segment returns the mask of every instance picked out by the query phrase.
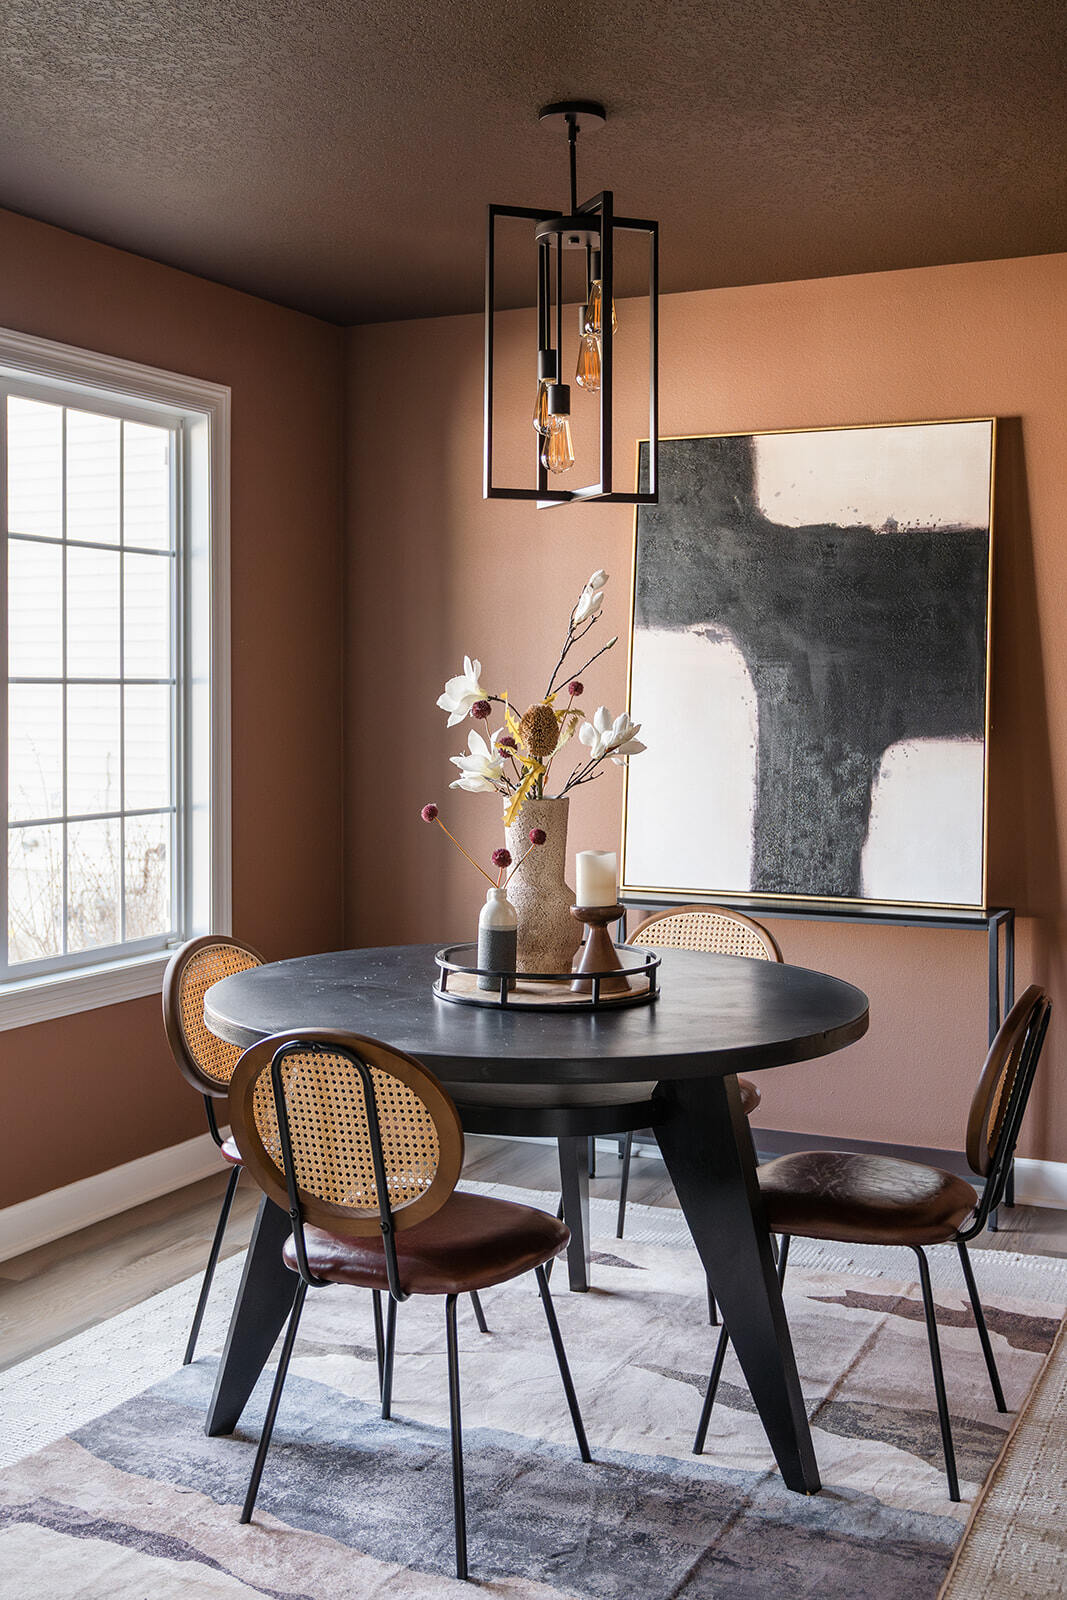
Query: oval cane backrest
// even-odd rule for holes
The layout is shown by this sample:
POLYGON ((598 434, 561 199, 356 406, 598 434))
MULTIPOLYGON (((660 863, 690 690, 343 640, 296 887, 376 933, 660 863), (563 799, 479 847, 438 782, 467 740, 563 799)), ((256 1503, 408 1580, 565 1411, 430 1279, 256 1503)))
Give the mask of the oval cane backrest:
POLYGON ((245 1051, 234 1073, 229 1092, 230 1126, 246 1167, 266 1193, 287 1211, 290 1205, 272 1075, 272 1059, 281 1051, 280 1072, 299 1200, 304 1220, 341 1236, 361 1237, 378 1233, 381 1221, 372 1132, 360 1066, 370 1073, 389 1203, 397 1230, 409 1228, 440 1209, 459 1179, 464 1147, 459 1113, 440 1083, 415 1059, 376 1040, 334 1030, 312 1029, 270 1036, 245 1051))
POLYGON ((202 1094, 224 1096, 242 1050, 210 1033, 203 1019, 204 993, 219 980, 263 964, 263 957, 249 946, 225 935, 208 935, 187 942, 173 955, 164 974, 162 995, 165 1030, 174 1057, 185 1078, 202 1094))
POLYGON ((966 1156, 972 1171, 986 1178, 994 1169, 1006 1175, 1042 1047, 1051 1007, 1047 993, 1037 985, 1031 985, 1014 1005, 998 1031, 989 1050, 971 1106, 967 1129, 966 1156))
POLYGON ((678 948, 782 962, 782 954, 772 935, 758 923, 738 912, 715 906, 684 906, 655 913, 639 924, 628 937, 630 942, 656 948, 678 948))

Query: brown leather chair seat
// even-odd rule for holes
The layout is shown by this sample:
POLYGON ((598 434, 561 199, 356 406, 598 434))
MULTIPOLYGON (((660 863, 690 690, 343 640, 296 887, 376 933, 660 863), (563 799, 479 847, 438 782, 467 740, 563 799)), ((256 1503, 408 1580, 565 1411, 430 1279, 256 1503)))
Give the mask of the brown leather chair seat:
POLYGON ((840 1242, 914 1246, 950 1241, 977 1204, 977 1192, 968 1182, 948 1172, 908 1161, 871 1154, 827 1151, 785 1155, 757 1169, 771 1232, 840 1242))
POLYGON ((749 1080, 739 1077, 737 1081, 742 1109, 746 1117, 751 1115, 761 1103, 761 1094, 756 1085, 749 1080))
MULTIPOLYGON (((564 1223, 534 1208, 482 1196, 454 1192, 442 1207, 423 1222, 395 1234, 400 1286, 405 1294, 450 1295, 477 1292, 535 1269, 565 1250, 571 1234, 564 1223)), ((313 1226, 304 1227, 309 1268, 316 1278, 384 1291, 388 1290, 385 1255, 381 1237, 340 1238, 313 1226)), ((283 1247, 283 1260, 292 1271, 299 1270, 292 1236, 283 1247)))

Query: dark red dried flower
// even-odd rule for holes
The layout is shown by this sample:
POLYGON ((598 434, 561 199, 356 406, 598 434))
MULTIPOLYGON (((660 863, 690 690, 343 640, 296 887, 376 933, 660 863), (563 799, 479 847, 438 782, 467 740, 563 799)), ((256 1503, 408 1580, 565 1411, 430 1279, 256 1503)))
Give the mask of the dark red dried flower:
POLYGON ((470 713, 471 718, 477 720, 488 720, 492 713, 491 703, 485 699, 476 701, 472 706, 470 713))
POLYGON ((532 845, 542 845, 546 842, 547 836, 545 830, 538 828, 533 828, 529 834, 529 838, 532 845))
POLYGON ((492 852, 491 859, 494 866, 502 869, 510 866, 512 862, 512 857, 509 851, 505 848, 498 848, 492 852))
POLYGON ((421 809, 421 816, 424 821, 431 823, 437 819, 439 814, 439 809, 437 805, 433 803, 429 803, 421 809))
POLYGON ((509 734, 501 734, 496 741, 497 747, 509 750, 517 750, 517 741, 509 734))
POLYGON ((580 681, 574 680, 569 683, 567 687, 568 694, 572 697, 579 697, 584 691, 584 686, 580 681))

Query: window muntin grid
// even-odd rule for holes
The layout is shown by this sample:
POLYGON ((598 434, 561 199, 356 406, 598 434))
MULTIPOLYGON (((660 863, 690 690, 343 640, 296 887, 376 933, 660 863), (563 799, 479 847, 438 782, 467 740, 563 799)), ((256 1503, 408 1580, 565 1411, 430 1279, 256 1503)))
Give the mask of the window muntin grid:
POLYGON ((181 600, 179 502, 182 430, 178 420, 37 393, 21 388, 1 391, 3 436, 0 452, 8 679, 2 765, 8 790, 2 883, 3 975, 19 978, 162 948, 175 939, 182 925, 182 859, 180 640, 181 600))

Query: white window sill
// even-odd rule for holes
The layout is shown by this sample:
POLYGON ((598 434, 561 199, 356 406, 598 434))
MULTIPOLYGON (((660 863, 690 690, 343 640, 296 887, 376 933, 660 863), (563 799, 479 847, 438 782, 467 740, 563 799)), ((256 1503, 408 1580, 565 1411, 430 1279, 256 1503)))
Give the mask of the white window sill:
POLYGON ((35 1023, 161 993, 161 977, 172 952, 158 951, 132 959, 0 984, 0 1031, 24 1027, 35 1023))

